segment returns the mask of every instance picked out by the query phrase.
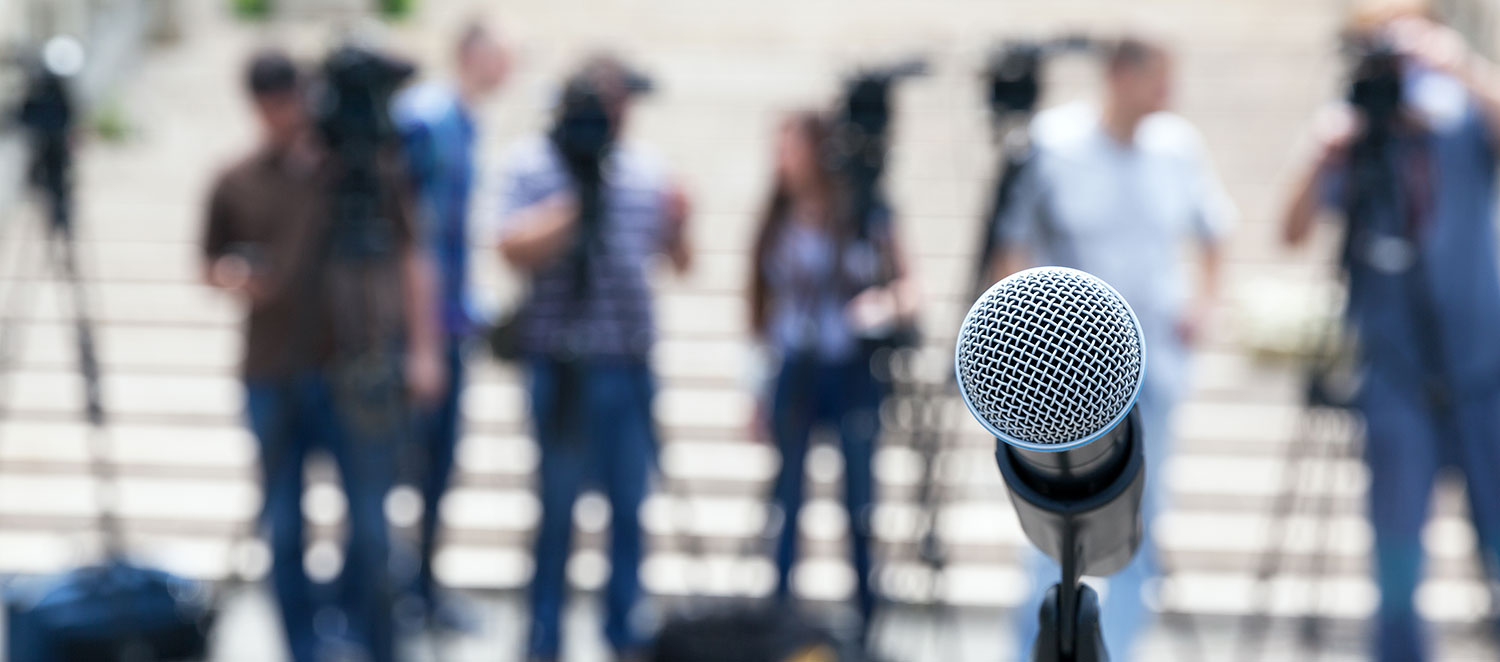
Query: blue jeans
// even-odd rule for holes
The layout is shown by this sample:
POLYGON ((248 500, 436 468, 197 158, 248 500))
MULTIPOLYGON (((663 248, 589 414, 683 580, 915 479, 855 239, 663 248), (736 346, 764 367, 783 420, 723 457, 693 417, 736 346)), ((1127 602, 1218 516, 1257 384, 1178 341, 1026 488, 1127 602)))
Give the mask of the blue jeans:
MULTIPOLYGON (((1129 564, 1108 579, 1100 607, 1100 623, 1106 648, 1114 660, 1132 660, 1132 650, 1141 632, 1149 624, 1150 615, 1142 597, 1145 584, 1159 574, 1159 562, 1151 533, 1156 517, 1164 508, 1167 490, 1163 468, 1170 450, 1170 415, 1173 402, 1148 380, 1136 405, 1143 428, 1146 480, 1141 509, 1146 538, 1129 564)), ((1026 566, 1031 579, 1031 592, 1015 613, 1017 642, 1020 647, 1020 660, 1030 660, 1032 647, 1038 632, 1038 614, 1047 590, 1060 579, 1061 569, 1058 563, 1040 552, 1032 550, 1026 566)))
POLYGON ((1455 466, 1464 473, 1470 513, 1478 536, 1481 559, 1493 578, 1500 542, 1500 466, 1500 393, 1467 394, 1454 398, 1452 409, 1442 414, 1430 406, 1421 385, 1371 369, 1366 376, 1359 407, 1366 421, 1365 459, 1370 472, 1369 511, 1375 536, 1375 573, 1381 596, 1375 624, 1375 655, 1381 661, 1417 662, 1428 658, 1429 650, 1413 597, 1421 578, 1424 555, 1421 533, 1427 518, 1435 479, 1443 466, 1455 466))
POLYGON ((784 600, 790 597, 790 573, 797 556, 799 512, 804 500, 804 467, 811 434, 816 426, 825 425, 837 431, 844 460, 844 497, 850 520, 850 536, 859 610, 866 625, 875 607, 875 596, 870 584, 873 495, 872 461, 880 430, 879 407, 885 391, 872 374, 867 354, 853 360, 833 362, 793 357, 783 362, 777 377, 771 405, 771 430, 782 460, 774 491, 774 501, 784 515, 776 553, 778 576, 777 596, 784 600))
POLYGON ((444 396, 432 410, 423 413, 419 421, 419 450, 423 461, 421 474, 416 478, 423 497, 424 512, 420 528, 420 566, 417 589, 418 594, 431 608, 436 591, 436 583, 432 567, 440 518, 439 505, 450 484, 454 466, 456 449, 460 438, 461 400, 464 377, 463 348, 459 339, 450 339, 446 352, 446 362, 448 379, 444 396))
POLYGON ((529 361, 532 424, 541 453, 538 487, 542 509, 540 527, 535 540, 535 571, 530 595, 532 619, 529 647, 532 656, 555 658, 560 650, 561 614, 566 596, 565 567, 571 551, 574 501, 587 484, 601 486, 611 505, 610 576, 605 594, 606 615, 605 634, 614 650, 628 653, 643 644, 631 621, 641 594, 639 569, 644 549, 638 513, 647 493, 649 473, 654 463, 656 442, 651 410, 655 385, 645 360, 591 360, 569 365, 539 358, 529 361))
POLYGON ((263 523, 268 529, 272 556, 272 579, 293 661, 313 662, 319 658, 321 644, 331 634, 314 631, 315 617, 326 608, 337 606, 348 620, 346 636, 375 662, 388 662, 394 658, 391 589, 387 573, 388 531, 383 509, 392 474, 392 450, 389 440, 368 439, 355 435, 337 411, 328 378, 317 372, 283 380, 250 380, 246 382, 248 419, 260 446, 265 497, 263 523), (334 600, 323 601, 304 569, 303 469, 308 456, 317 449, 330 453, 337 464, 348 503, 348 534, 343 565, 334 600))

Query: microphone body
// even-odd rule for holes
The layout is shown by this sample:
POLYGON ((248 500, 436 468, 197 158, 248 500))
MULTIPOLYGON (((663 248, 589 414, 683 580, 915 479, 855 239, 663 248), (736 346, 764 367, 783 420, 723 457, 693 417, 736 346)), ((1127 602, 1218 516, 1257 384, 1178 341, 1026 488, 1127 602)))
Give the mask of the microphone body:
POLYGON ((1118 572, 1128 564, 1145 536, 1140 511, 1145 477, 1143 448, 1138 434, 1140 417, 1133 412, 1116 429, 1112 443, 1098 443, 1071 451, 1041 453, 1015 448, 1002 443, 996 448, 996 459, 1025 534, 1042 552, 1062 564, 1070 546, 1080 575, 1104 576, 1118 572), (1075 457, 1096 446, 1101 450, 1091 456, 1075 457))
POLYGON ((1145 343, 1139 322, 1123 298, 1103 281, 1082 271, 1058 267, 1043 267, 1019 272, 995 284, 976 301, 961 326, 955 353, 955 366, 962 398, 974 416, 997 440, 996 459, 1022 526, 1029 539, 1073 576, 1106 575, 1119 571, 1130 561, 1144 536, 1140 507, 1144 489, 1145 471, 1140 417, 1134 412, 1145 372, 1145 343))

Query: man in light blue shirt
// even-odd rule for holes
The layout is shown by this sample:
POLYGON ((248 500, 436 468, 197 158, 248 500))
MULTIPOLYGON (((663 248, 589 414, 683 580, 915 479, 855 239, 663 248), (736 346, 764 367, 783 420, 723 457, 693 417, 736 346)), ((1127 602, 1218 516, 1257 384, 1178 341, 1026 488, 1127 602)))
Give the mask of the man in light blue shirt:
POLYGON ((418 479, 424 506, 420 545, 420 566, 416 590, 435 625, 463 626, 461 615, 443 605, 436 594, 433 566, 440 502, 450 481, 460 432, 460 399, 464 375, 463 346, 476 327, 469 308, 467 218, 474 179, 475 105, 502 85, 510 69, 507 50, 485 26, 474 22, 463 29, 455 47, 456 75, 453 83, 423 83, 404 91, 394 102, 393 117, 401 136, 417 205, 419 235, 437 268, 440 310, 428 311, 439 319, 444 338, 447 382, 444 398, 421 417, 419 442, 423 456, 418 479))
MULTIPOLYGON (((1031 132, 1036 155, 997 224, 999 251, 994 276, 998 278, 1032 265, 1067 266, 1095 274, 1118 290, 1139 316, 1147 339, 1148 368, 1138 406, 1144 430, 1147 467, 1143 517, 1148 539, 1129 566, 1109 579, 1100 617, 1107 648, 1120 659, 1128 659, 1137 634, 1148 621, 1140 590, 1156 572, 1156 559, 1149 535, 1156 515, 1162 510, 1166 486, 1162 466, 1168 452, 1170 413, 1186 386, 1188 351, 1213 303, 1221 262, 1220 241, 1232 224, 1235 211, 1207 160, 1198 133, 1185 119, 1166 111, 1170 88, 1171 58, 1163 46, 1133 37, 1110 44, 1105 55, 1105 96, 1100 104, 1076 103, 1044 111, 1033 120, 1031 132), (1196 244, 1200 273, 1195 288, 1182 267, 1184 244, 1196 244)), ((1038 609, 1045 590, 1060 578, 1057 565, 1037 554, 1031 596, 1018 612, 1021 645, 1029 650, 1035 636, 1038 609)))

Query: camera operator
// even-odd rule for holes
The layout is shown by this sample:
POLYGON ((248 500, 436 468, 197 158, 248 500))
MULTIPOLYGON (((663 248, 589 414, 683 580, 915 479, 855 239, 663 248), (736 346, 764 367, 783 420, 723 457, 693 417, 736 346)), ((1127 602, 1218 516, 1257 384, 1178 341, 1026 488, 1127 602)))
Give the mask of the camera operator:
POLYGON ((656 450, 651 408, 655 386, 648 360, 656 335, 649 271, 654 254, 665 254, 679 273, 688 269, 690 256, 686 235, 687 201, 656 159, 639 146, 622 141, 632 95, 649 85, 612 56, 591 57, 566 83, 551 133, 525 140, 510 152, 503 187, 500 252, 509 263, 527 272, 531 288, 519 314, 519 339, 528 375, 531 419, 541 458, 537 482, 543 513, 535 544, 535 572, 531 589, 530 657, 534 660, 558 660, 566 562, 570 556, 575 498, 587 483, 598 482, 611 503, 610 578, 605 595, 606 637, 620 659, 638 659, 643 641, 632 625, 640 592, 639 567, 644 552, 639 516, 656 450))
POLYGON ((1320 209, 1341 210, 1346 224, 1342 265, 1348 284, 1347 317, 1359 339, 1363 381, 1355 405, 1365 418, 1365 459, 1370 473, 1369 512, 1375 534, 1375 572, 1381 595, 1373 645, 1379 660, 1425 660, 1429 648, 1413 601, 1424 559, 1422 532, 1438 470, 1452 464, 1463 471, 1483 564, 1494 578, 1500 536, 1500 354, 1493 332, 1500 327, 1500 302, 1494 229, 1496 138, 1500 133, 1500 69, 1471 51, 1455 31, 1432 22, 1422 2, 1362 4, 1353 16, 1349 35, 1364 46, 1348 103, 1325 110, 1318 124, 1318 144, 1296 185, 1282 226, 1287 244, 1303 244, 1320 209))
POLYGON ((442 373, 431 316, 413 313, 432 309, 431 278, 426 260, 416 248, 403 192, 406 181, 394 168, 382 168, 379 207, 396 250, 391 257, 354 273, 334 274, 326 262, 336 220, 334 183, 345 169, 310 130, 301 74, 285 54, 269 50, 253 57, 245 80, 262 129, 262 145, 218 177, 209 200, 203 244, 206 282, 238 297, 247 308, 242 369, 250 427, 260 443, 265 500, 263 513, 272 551, 272 579, 293 661, 312 662, 346 654, 383 662, 395 657, 387 558, 389 543, 383 506, 393 470, 392 445, 357 423, 339 382, 336 363, 348 352, 336 328, 350 303, 337 290, 357 286, 386 303, 378 314, 360 322, 405 336, 407 389, 412 397, 430 402, 442 392, 442 373), (304 568, 303 473, 307 457, 317 449, 330 453, 338 466, 348 504, 348 534, 336 605, 322 603, 304 568))
POLYGON ((420 455, 418 483, 424 507, 420 536, 420 566, 416 589, 431 623, 450 629, 469 629, 468 617, 439 597, 432 567, 439 521, 439 506, 450 480, 460 433, 460 402, 464 373, 464 346, 478 328, 469 304, 467 217, 475 170, 474 155, 476 136, 475 107, 504 83, 509 71, 509 53, 491 30, 475 21, 464 28, 455 44, 456 79, 452 84, 428 83, 408 89, 397 98, 393 112, 403 142, 407 168, 417 195, 424 246, 438 268, 439 309, 434 311, 441 327, 447 379, 443 397, 431 411, 422 412, 417 442, 420 455))
MULTIPOLYGON (((1216 292, 1221 259, 1220 241, 1233 221, 1234 209, 1208 162, 1198 133, 1184 118, 1168 112, 1172 57, 1163 45, 1129 35, 1104 46, 1105 90, 1101 104, 1076 103, 1043 111, 1032 122, 1031 136, 1036 154, 997 223, 1001 249, 994 274, 997 279, 1033 264, 1073 267, 1095 274, 1119 290, 1139 317, 1145 334, 1150 364, 1137 406, 1144 430, 1147 479, 1142 515, 1148 537, 1155 516, 1164 507, 1165 483, 1161 469, 1169 452, 1171 410, 1186 386, 1188 350, 1199 334, 1216 292), (1180 252, 1187 241, 1197 246, 1199 275, 1194 293, 1180 267, 1180 252)), ((1111 578, 1100 616, 1106 648, 1126 660, 1148 616, 1140 591, 1157 572, 1154 549, 1147 543, 1127 567, 1111 578)), ((1058 566, 1038 553, 1034 558, 1032 595, 1017 613, 1023 647, 1035 639, 1037 615, 1045 591, 1058 577, 1058 566)))

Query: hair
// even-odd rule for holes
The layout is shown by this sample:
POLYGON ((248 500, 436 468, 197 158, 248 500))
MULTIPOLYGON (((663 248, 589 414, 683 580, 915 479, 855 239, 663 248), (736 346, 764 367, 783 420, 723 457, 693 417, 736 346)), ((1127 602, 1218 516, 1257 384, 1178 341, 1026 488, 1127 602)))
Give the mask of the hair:
MULTIPOLYGON (((778 170, 761 213, 751 255, 749 291, 749 314, 752 331, 757 335, 764 335, 769 319, 770 295, 765 263, 789 221, 793 194, 789 185, 778 170)), ((811 110, 800 110, 787 115, 782 126, 791 128, 802 139, 807 141, 816 159, 817 184, 825 203, 832 230, 841 241, 848 233, 840 219, 840 194, 836 174, 824 156, 830 151, 829 145, 832 140, 832 123, 825 114, 811 110)))
POLYGON ((612 53, 600 52, 591 55, 584 59, 565 81, 564 89, 586 89, 593 90, 608 104, 612 105, 624 102, 630 95, 630 80, 632 72, 622 59, 612 53))
POLYGON ((1166 54, 1168 50, 1161 42, 1138 35, 1124 35, 1105 44, 1103 48, 1103 59, 1107 71, 1114 72, 1138 67, 1166 54))
POLYGON ((301 85, 301 75, 297 67, 288 54, 280 49, 266 49, 258 52, 251 57, 245 71, 244 81, 246 89, 252 96, 259 97, 284 94, 293 92, 301 85))
POLYGON ((493 39, 493 34, 485 22, 480 17, 474 17, 467 20, 460 29, 455 44, 455 53, 459 59, 465 58, 477 47, 493 39))

